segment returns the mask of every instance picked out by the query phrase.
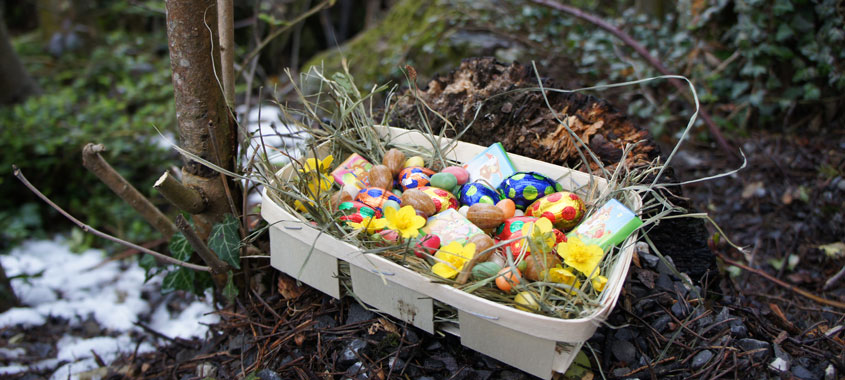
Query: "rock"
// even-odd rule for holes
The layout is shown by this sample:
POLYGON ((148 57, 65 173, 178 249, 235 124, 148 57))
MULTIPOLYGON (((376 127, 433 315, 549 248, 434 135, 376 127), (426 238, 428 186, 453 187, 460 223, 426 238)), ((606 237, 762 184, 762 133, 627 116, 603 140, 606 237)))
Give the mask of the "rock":
POLYGON ((359 361, 353 364, 345 371, 344 375, 345 375, 344 379, 353 379, 357 380, 369 379, 366 368, 363 363, 359 361))
POLYGON ((671 306, 671 312, 679 319, 683 319, 686 315, 688 311, 687 312, 687 307, 682 303, 684 302, 677 302, 671 306))
POLYGON ((644 298, 637 301, 634 305, 634 311, 639 315, 643 315, 647 311, 651 310, 654 306, 655 302, 652 298, 644 298))
POLYGON ((505 380, 523 380, 528 379, 528 376, 521 372, 516 372, 508 370, 504 370, 499 373, 498 379, 505 380))
POLYGON ((628 328, 622 328, 618 330, 617 330, 615 334, 614 333, 614 338, 618 340, 622 340, 629 341, 633 339, 636 335, 633 330, 634 329, 628 328))
POLYGON ((627 374, 631 372, 631 370, 627 367, 619 367, 621 368, 616 368, 611 372, 613 376, 613 377, 620 378, 627 374))
POLYGON ((400 358, 395 357, 391 357, 388 362, 388 365, 391 370, 395 372, 401 371, 405 366, 405 361, 400 358))
POLYGON ((441 349, 442 347, 441 343, 439 341, 435 341, 424 348, 428 351, 435 351, 441 349))
POLYGON ((423 366, 427 369, 431 370, 438 371, 445 369, 446 367, 445 363, 443 361, 433 358, 426 358, 423 363, 423 366))
POLYGON ((834 364, 830 364, 826 367, 825 371, 825 375, 824 379, 827 380, 832 380, 836 379, 836 368, 832 365, 834 364))
POLYGON ((261 380, 282 380, 281 376, 274 371, 267 368, 257 371, 256 376, 261 380))
POLYGON ((418 335, 410 328, 406 328, 405 333, 404 339, 407 345, 415 345, 419 343, 420 339, 418 335))
POLYGON ((446 369, 451 373, 456 373, 459 369, 457 362, 454 357, 448 354, 444 354, 436 357, 436 358, 444 363, 446 369))
POLYGON ((725 321, 731 317, 730 313, 727 307, 723 307, 722 309, 717 315, 715 319, 715 322, 721 322, 725 321))
POLYGON ((658 256, 647 253, 639 253, 639 256, 641 260, 645 261, 646 265, 651 268, 656 268, 660 260, 658 256))
POLYGON ((785 372, 789 370, 790 363, 787 361, 779 357, 777 357, 769 364, 769 368, 774 371, 779 372, 785 372))
POLYGON ((245 335, 241 334, 234 337, 231 337, 228 344, 228 349, 229 353, 234 354, 239 354, 244 347, 246 340, 245 335))
POLYGON ((821 380, 822 377, 801 365, 797 365, 792 368, 792 372, 793 376, 799 379, 804 380, 821 380))
POLYGON ((364 308, 363 306, 356 302, 355 302, 350 305, 346 321, 345 323, 346 325, 358 323, 374 319, 376 314, 364 308))
POLYGON ((317 329, 329 329, 333 328, 337 326, 337 322, 333 318, 328 315, 320 315, 315 319, 314 328, 317 329))
POLYGON ((691 365, 691 369, 695 371, 701 368, 706 364, 713 358, 714 354, 712 351, 708 350, 701 351, 693 357, 691 365))
POLYGON ((652 323, 652 327, 656 330, 661 333, 667 328, 668 324, 671 320, 671 317, 668 315, 662 315, 656 320, 652 323))
POLYGON ((668 274, 660 274, 655 282, 656 286, 661 289, 670 292, 674 292, 674 284, 668 274))
POLYGON ((757 351, 752 354, 752 358, 757 361, 762 361, 766 359, 770 354, 771 348, 771 344, 767 342, 754 339, 750 338, 744 338, 737 341, 738 345, 745 351, 757 351))
POLYGON ((343 350, 340 355, 337 363, 339 368, 346 368, 353 364, 359 360, 358 355, 361 351, 367 348, 368 343, 365 339, 356 338, 351 341, 343 350))
POLYGON ((635 346, 631 342, 623 340, 616 340, 612 345, 611 350, 614 356, 620 361, 631 364, 636 363, 636 356, 637 354, 635 346))
POLYGON ((739 322, 740 323, 732 323, 730 329, 731 335, 732 335, 737 338, 743 338, 747 336, 747 329, 743 323, 739 322))
POLYGON ((664 256, 666 263, 662 260, 659 261, 657 265, 657 272, 661 274, 665 274, 667 275, 674 276, 675 271, 676 271, 674 262, 670 256, 664 256), (669 264, 668 266, 666 262, 669 264))

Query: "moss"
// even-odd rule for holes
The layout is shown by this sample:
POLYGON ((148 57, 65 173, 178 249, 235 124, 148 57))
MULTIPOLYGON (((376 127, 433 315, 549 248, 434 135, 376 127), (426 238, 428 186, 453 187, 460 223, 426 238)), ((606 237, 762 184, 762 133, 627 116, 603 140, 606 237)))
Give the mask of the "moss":
POLYGON ((448 21, 455 18, 455 5, 444 1, 433 1, 429 2, 408 0, 400 2, 393 6, 380 24, 360 34, 337 49, 328 50, 317 55, 303 65, 304 69, 322 64, 326 72, 341 71, 341 61, 345 57, 356 82, 365 87, 378 83, 402 81, 401 69, 406 65, 414 66, 418 72, 430 74, 460 60, 462 53, 455 45, 443 42, 454 29, 455 22, 448 21))

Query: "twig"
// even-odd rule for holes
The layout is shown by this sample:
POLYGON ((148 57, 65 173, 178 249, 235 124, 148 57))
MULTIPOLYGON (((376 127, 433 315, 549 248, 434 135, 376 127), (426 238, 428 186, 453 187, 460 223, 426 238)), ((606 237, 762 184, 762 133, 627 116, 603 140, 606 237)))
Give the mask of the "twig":
POLYGON ((210 267, 198 265, 179 260, 167 255, 157 252, 102 232, 90 226, 85 224, 68 213, 63 209, 53 202, 28 181, 19 168, 13 164, 13 175, 17 178, 31 191, 41 199, 79 227, 84 231, 105 239, 137 250, 151 255, 168 263, 199 271, 210 272, 210 267))
MULTIPOLYGON (((572 6, 564 5, 552 0, 532 0, 534 3, 567 13, 576 17, 580 18, 608 31, 633 49, 648 63, 663 75, 672 75, 672 73, 656 58, 649 53, 646 48, 636 41, 629 35, 616 27, 594 15, 581 10, 572 6)), ((710 116, 704 109, 700 109, 699 114, 707 126, 710 133, 718 143, 722 150, 736 158, 739 158, 736 152, 725 139, 718 127, 713 121, 710 116)), ((681 90, 685 90, 684 83, 673 79, 669 81, 677 88, 681 90)))
POLYGON ((233 5, 233 0, 217 0, 219 45, 221 58, 221 67, 225 100, 228 106, 234 108, 235 100, 234 50, 235 52, 234 36, 233 5))
POLYGON ((842 309, 845 309, 845 303, 833 300, 826 299, 815 295, 809 292, 787 283, 780 280, 761 270, 750 267, 730 259, 719 253, 720 258, 727 263, 761 276, 783 287, 799 294, 819 303, 842 309))
POLYGON ((843 267, 832 277, 826 281, 824 287, 823 285, 823 290, 828 290, 838 281, 844 276, 845 276, 845 265, 843 265, 843 267))
POLYGON ((181 210, 193 214, 198 214, 205 210, 208 203, 204 196, 196 189, 188 187, 172 176, 169 171, 166 171, 155 183, 153 187, 159 191, 169 202, 181 210))
POLYGON ((105 145, 88 143, 82 150, 82 158, 83 166, 95 175, 123 200, 137 211, 140 215, 166 238, 169 239, 176 231, 176 226, 157 208, 143 195, 115 170, 111 166, 99 153, 106 150, 105 145))
POLYGON ((181 214, 176 216, 176 225, 182 233, 191 246, 205 263, 209 266, 211 275, 217 287, 221 289, 225 286, 228 272, 230 268, 228 264, 220 259, 202 240, 192 228, 185 218, 181 214))

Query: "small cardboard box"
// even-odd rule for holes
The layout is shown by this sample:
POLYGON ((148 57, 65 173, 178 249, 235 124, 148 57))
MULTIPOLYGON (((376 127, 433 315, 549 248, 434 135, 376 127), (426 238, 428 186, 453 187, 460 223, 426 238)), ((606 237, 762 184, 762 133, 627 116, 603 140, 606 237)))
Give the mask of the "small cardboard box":
MULTIPOLYGON (((553 372, 564 373, 584 343, 609 314, 617 301, 632 258, 637 233, 632 234, 622 243, 617 261, 607 272, 608 284, 601 296, 601 306, 590 316, 574 319, 561 319, 525 312, 506 305, 478 297, 447 285, 435 283, 429 278, 375 254, 362 252, 360 248, 321 232, 307 221, 289 213, 270 198, 265 188, 261 214, 271 225, 271 265, 309 285, 335 298, 340 297, 342 286, 338 277, 340 260, 349 263, 352 291, 365 303, 430 333, 434 333, 434 300, 450 305, 458 310, 458 326, 444 325, 441 330, 460 336, 462 344, 541 378, 551 379, 553 372)), ((538 172, 557 180, 566 189, 593 199, 607 190, 606 180, 563 167, 517 155, 509 155, 517 170, 538 172)), ((385 127, 376 127, 384 139, 400 146, 417 146, 431 148, 431 140, 416 131, 385 127)), ((466 162, 488 148, 462 142, 450 145, 451 140, 443 139, 437 142, 449 158, 459 162, 466 162)), ((642 202, 636 194, 624 194, 631 209, 638 210, 642 202)), ((292 166, 288 165, 279 172, 281 180, 291 180, 294 175, 292 166)))

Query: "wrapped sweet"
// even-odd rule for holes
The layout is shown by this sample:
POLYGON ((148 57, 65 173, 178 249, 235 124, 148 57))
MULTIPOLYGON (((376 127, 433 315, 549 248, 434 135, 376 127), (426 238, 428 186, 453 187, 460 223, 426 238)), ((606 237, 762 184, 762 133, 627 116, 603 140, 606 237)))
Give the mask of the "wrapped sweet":
POLYGON ((569 231, 577 225, 583 217, 585 213, 585 204, 578 195, 565 191, 550 194, 539 199, 530 205, 525 212, 525 216, 544 217, 550 220, 555 227, 565 231, 569 231))
POLYGON ((492 188, 480 182, 474 182, 472 183, 468 183, 461 187, 459 200, 462 205, 471 206, 477 203, 485 203, 495 205, 501 198, 498 192, 492 188))
POLYGON ((398 179, 399 180, 399 184, 403 190, 428 186, 431 180, 431 176, 436 173, 430 169, 420 166, 414 166, 412 167, 407 167, 400 171, 398 179))
POLYGON ((498 190, 504 197, 513 201, 517 209, 523 210, 536 200, 541 197, 557 192, 563 191, 561 184, 544 175, 534 172, 518 172, 506 178, 499 186, 498 190))
POLYGON ((381 213, 385 202, 388 200, 392 200, 398 203, 401 202, 400 198, 391 192, 381 188, 370 187, 361 189, 356 197, 356 200, 376 210, 381 213))

